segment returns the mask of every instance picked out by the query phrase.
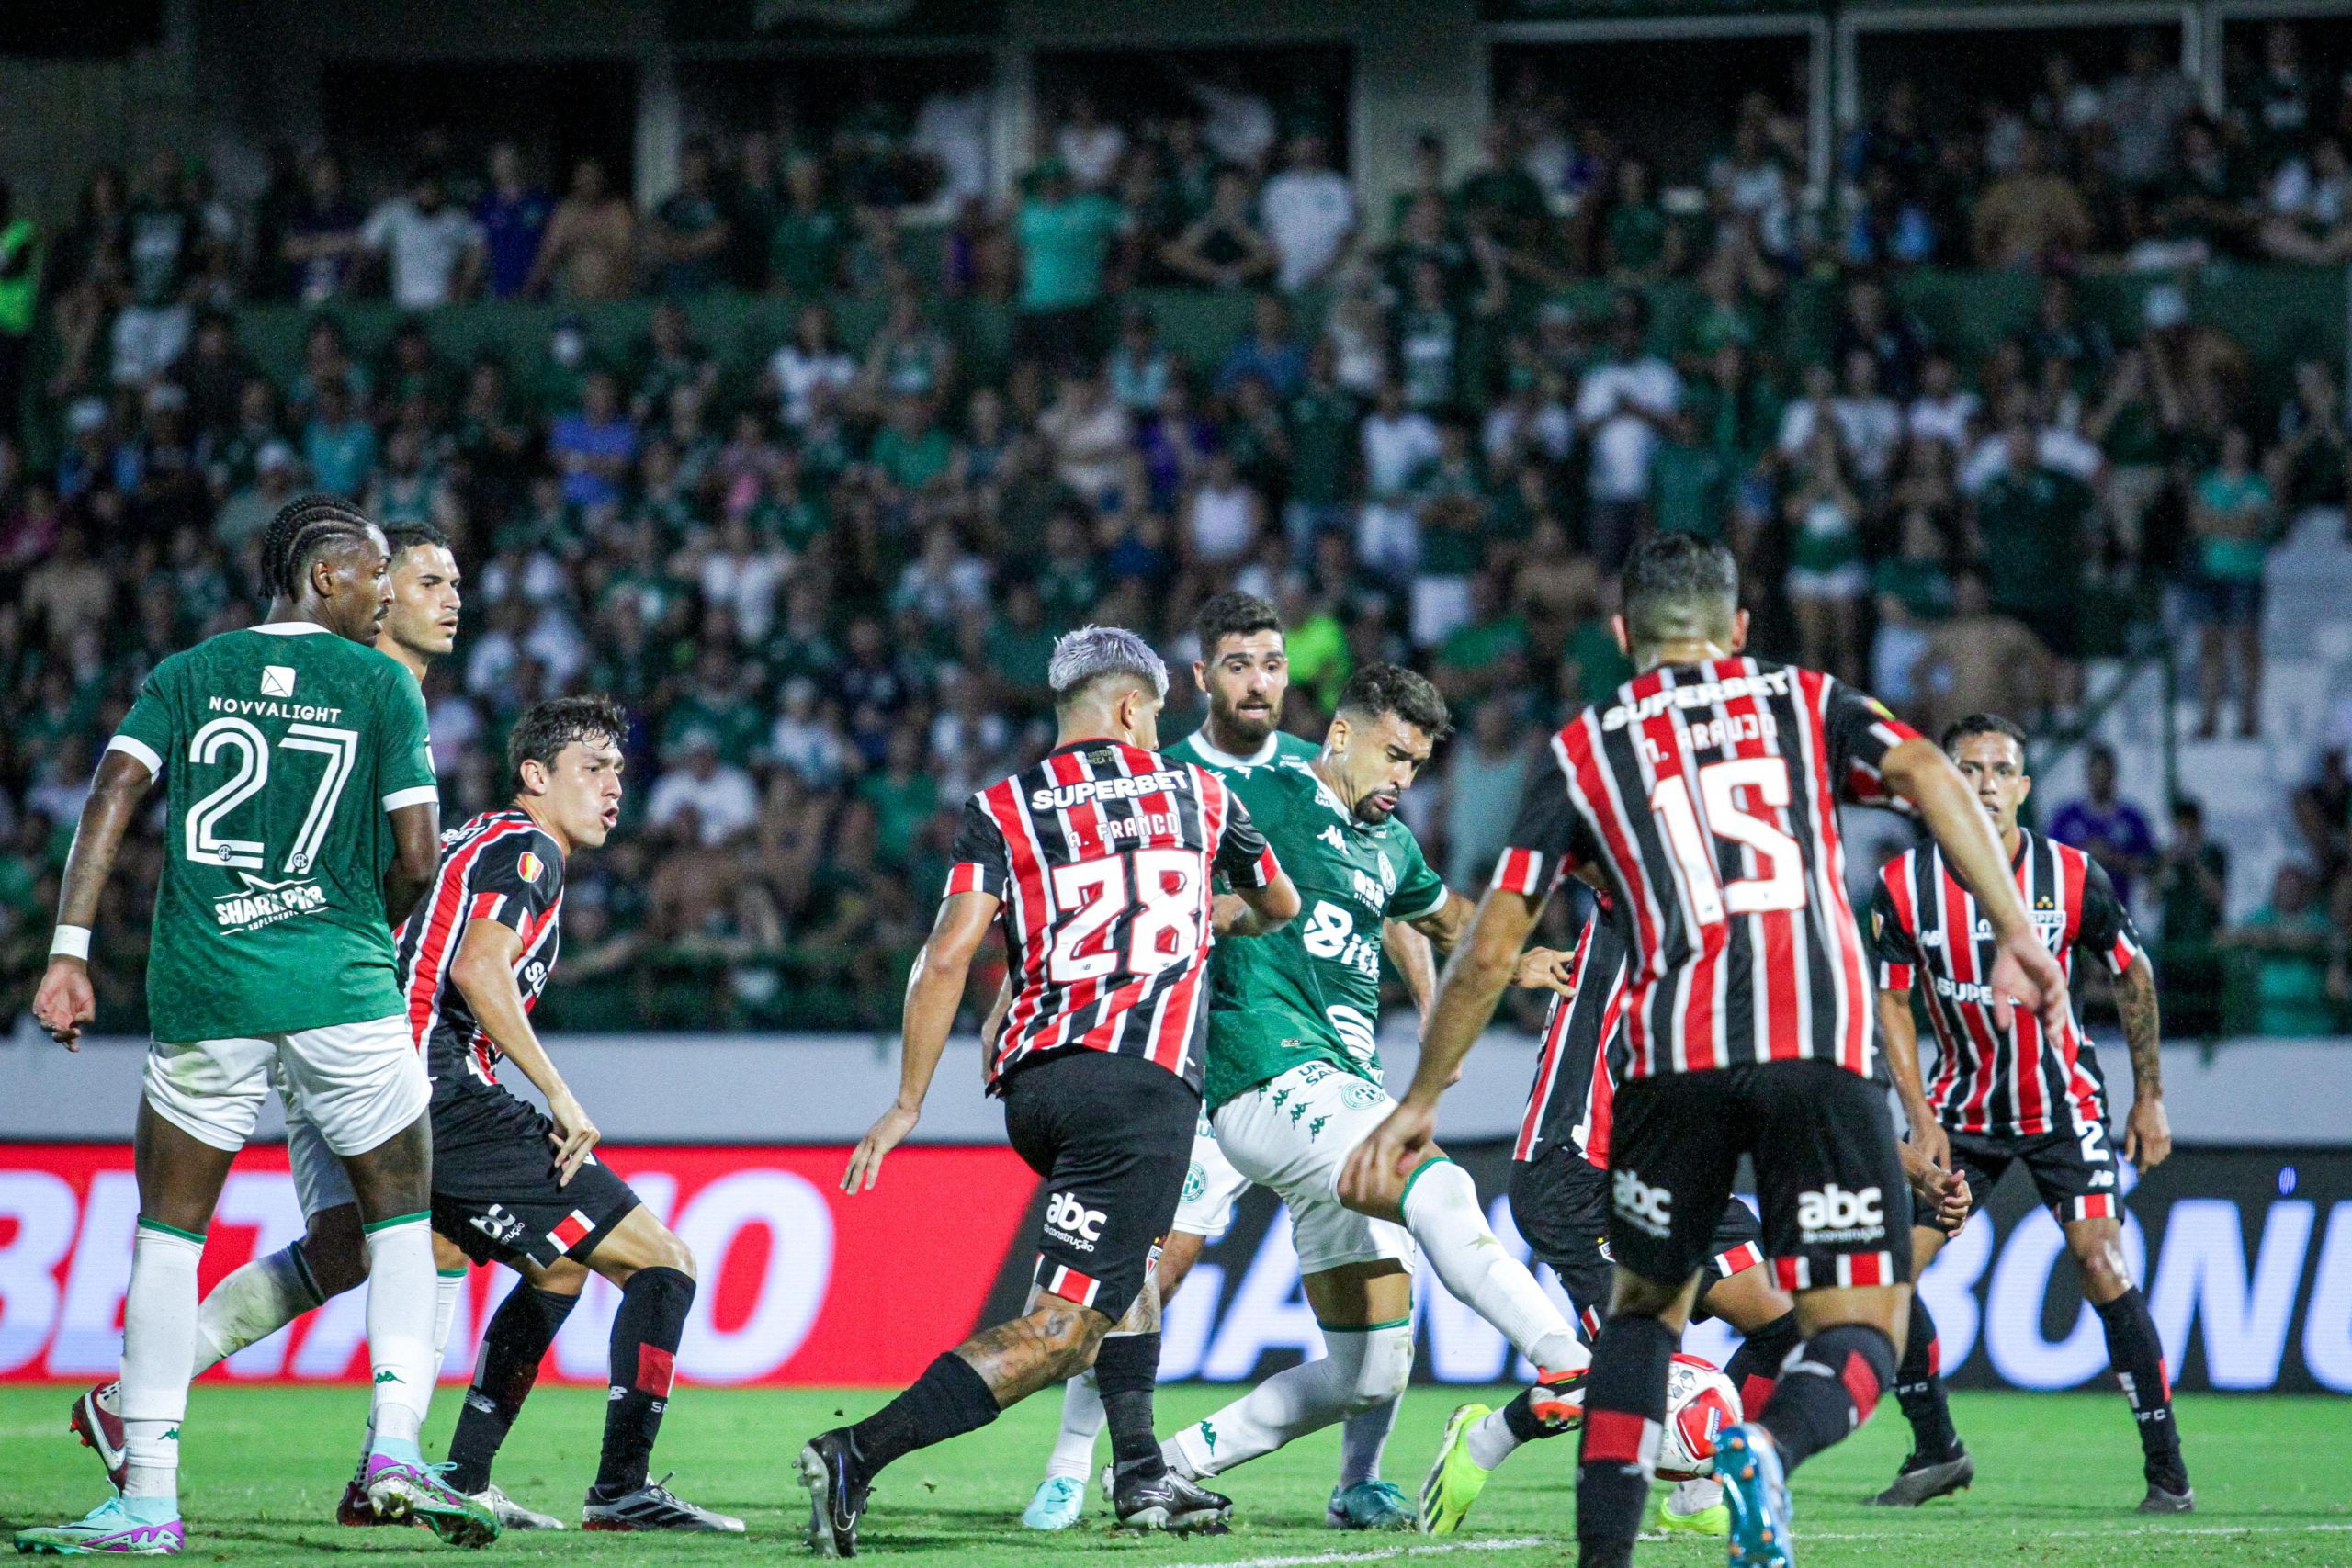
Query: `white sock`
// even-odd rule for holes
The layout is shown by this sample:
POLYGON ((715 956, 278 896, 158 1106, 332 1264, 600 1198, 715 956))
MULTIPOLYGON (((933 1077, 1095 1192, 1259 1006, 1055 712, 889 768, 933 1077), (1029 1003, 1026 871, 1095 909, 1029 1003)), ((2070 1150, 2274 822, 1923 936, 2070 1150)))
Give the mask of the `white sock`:
POLYGON ((202 1300, 196 1319, 194 1375, 199 1375, 222 1360, 287 1325, 323 1303, 297 1244, 247 1263, 220 1280, 202 1300))
POLYGON ((437 1387, 445 1361, 448 1337, 469 1273, 465 1268, 453 1270, 436 1270, 436 1287, 433 1325, 434 1369, 433 1385, 437 1387))
POLYGON ((1487 1224, 1469 1174, 1449 1159, 1421 1167, 1409 1180, 1403 1205, 1404 1218, 1445 1288, 1503 1335, 1516 1349, 1541 1369, 1550 1371, 1575 1370, 1589 1363, 1589 1352, 1525 1266, 1506 1251, 1487 1224))
POLYGON ((125 1303, 120 1406, 126 1431, 126 1497, 175 1505, 180 1428, 185 1416, 198 1314, 198 1269, 203 1240, 141 1217, 135 1232, 130 1276, 125 1303))
POLYGON ((368 1337, 372 1376, 371 1443, 379 1448, 388 1443, 415 1444, 427 1411, 435 1363, 433 1332, 435 1307, 435 1268, 426 1215, 421 1212, 366 1226, 369 1272, 367 1301, 368 1337))
POLYGON ((1342 1425, 1341 1464, 1337 1484, 1343 1489, 1362 1482, 1379 1480, 1382 1453, 1396 1419, 1398 1400, 1392 1399, 1350 1416, 1342 1425))
POLYGON ((1062 1477, 1085 1482, 1091 1478, 1097 1441, 1107 1418, 1091 1370, 1066 1381, 1060 1427, 1045 1473, 1047 1478, 1062 1477))
POLYGON ((1705 1477, 1679 1483, 1666 1499, 1665 1507, 1678 1516, 1687 1517, 1723 1503, 1724 1494, 1721 1483, 1705 1477))
POLYGON ((1309 1433, 1396 1399, 1408 1380, 1413 1348, 1409 1325, 1368 1330, 1324 1330, 1327 1356, 1275 1374, 1207 1419, 1182 1430, 1161 1446, 1164 1459, 1179 1472, 1194 1479, 1216 1475, 1309 1433))
POLYGON ((1511 1431, 1502 1409, 1497 1408, 1472 1426, 1465 1437, 1465 1442, 1472 1461, 1482 1469, 1490 1472, 1496 1469, 1521 1444, 1516 1434, 1511 1431))

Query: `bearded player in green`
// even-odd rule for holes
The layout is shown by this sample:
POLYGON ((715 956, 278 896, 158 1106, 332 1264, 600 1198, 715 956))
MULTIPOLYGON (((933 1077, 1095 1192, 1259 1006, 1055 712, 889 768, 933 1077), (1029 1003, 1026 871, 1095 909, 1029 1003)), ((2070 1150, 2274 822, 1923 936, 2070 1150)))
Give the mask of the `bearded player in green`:
POLYGON ((148 971, 153 1032, 135 1135, 140 1212, 126 1302, 119 1397, 127 1461, 121 1489, 79 1522, 18 1532, 19 1551, 64 1554, 175 1554, 185 1540, 175 1492, 178 1450, 198 1325, 197 1263, 220 1189, 274 1077, 343 1165, 365 1223, 373 1415, 365 1490, 379 1516, 421 1518, 452 1544, 479 1545, 497 1536, 496 1518, 439 1481, 417 1447, 435 1362, 434 1261, 427 1226, 431 1175, 429 1087, 409 1033, 395 977, 391 929, 431 882, 438 858, 438 801, 419 688, 401 665, 368 646, 391 603, 385 535, 344 502, 308 497, 281 511, 264 539, 274 608, 262 625, 217 636, 157 665, 103 758, 66 868, 51 960, 34 1002, 37 1021, 71 1050, 96 1008, 86 960, 92 922, 127 829, 159 775, 168 789, 164 852, 148 971))
MULTIPOLYGON (((1378 1122, 1385 1106, 1375 1040, 1385 927, 1401 922, 1446 953, 1465 925, 1473 905, 1444 888, 1395 809, 1449 724, 1443 701, 1425 679, 1393 665, 1372 664, 1347 682, 1322 748, 1306 748, 1269 734, 1255 754, 1238 758, 1197 735, 1172 750, 1187 760, 1216 767, 1268 831, 1301 891, 1302 915, 1256 953, 1236 947, 1215 959, 1205 1102, 1215 1128, 1215 1148, 1240 1179, 1272 1187, 1289 1205, 1306 1295, 1327 1340, 1325 1357, 1283 1372, 1162 1446, 1170 1467, 1195 1479, 1216 1474, 1329 1424, 1384 1410, 1371 1441, 1351 1444, 1351 1469, 1375 1458, 1411 1366, 1411 1272, 1418 1242, 1447 1286, 1544 1371, 1536 1407, 1551 1419, 1572 1417, 1572 1385, 1589 1358, 1568 1324, 1527 1270, 1495 1240, 1468 1175, 1441 1155, 1360 1210, 1340 1204, 1335 1184, 1349 1152, 1378 1122)), ((1216 702, 1221 667, 1282 649, 1271 605, 1254 624, 1216 601, 1204 613, 1202 682, 1216 702)), ((1399 1495, 1379 1508, 1381 1483, 1344 1473, 1327 1522, 1409 1529, 1413 1511, 1399 1495)), ((1521 984, 1555 986, 1561 955, 1535 949, 1521 964, 1521 984)))

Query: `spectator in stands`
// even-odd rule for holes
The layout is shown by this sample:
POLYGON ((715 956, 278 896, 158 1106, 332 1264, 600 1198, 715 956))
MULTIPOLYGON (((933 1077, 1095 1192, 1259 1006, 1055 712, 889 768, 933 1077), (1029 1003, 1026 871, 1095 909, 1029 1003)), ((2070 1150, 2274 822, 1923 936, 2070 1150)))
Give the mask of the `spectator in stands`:
POLYGON ((1838 421, 1825 420, 1814 423, 1804 447, 1797 454, 1793 482, 1782 507, 1791 537, 1786 589, 1795 616, 1801 663, 1860 683, 1860 606, 1871 584, 1860 545, 1864 506, 1849 476, 1838 421))
POLYGON ((553 421, 548 436, 548 456, 563 474, 562 497, 567 505, 582 508, 612 505, 623 498, 623 486, 638 450, 638 433, 622 406, 615 377, 598 369, 585 377, 580 408, 553 421))
POLYGON ((1446 880, 1453 886, 1474 886, 1489 874, 1507 840, 1528 769, 1528 751, 1519 741, 1516 718, 1508 702, 1487 701, 1477 705, 1467 734, 1451 748, 1442 778, 1446 880))
POLYGON ((303 453, 312 483, 322 493, 356 499, 364 495, 377 458, 378 443, 374 426, 366 419, 344 380, 334 378, 318 387, 315 407, 304 432, 303 453))
POLYGON ((733 229, 717 190, 714 150, 706 138, 690 138, 681 152, 678 187, 657 205, 646 234, 647 261, 653 268, 656 290, 669 296, 693 296, 707 292, 720 282, 733 229))
POLYGON ((789 430, 805 430, 812 423, 823 395, 842 393, 854 384, 859 370, 855 361, 835 340, 831 312, 825 305, 811 302, 797 314, 793 339, 776 350, 766 367, 763 389, 777 400, 777 415, 789 430))
POLYGON ((1116 203, 1101 194, 1080 190, 1068 165, 1056 159, 1040 165, 1033 174, 1034 192, 1021 203, 1017 225, 1023 280, 1015 332, 1015 354, 1066 369, 1091 353, 1097 309, 1103 293, 1104 267, 1125 218, 1116 203))
POLYGON ((1976 262, 1984 266, 2032 268, 2064 265, 2086 251, 2094 233, 2091 213, 2075 186, 2048 165, 2046 140, 2039 130, 2029 130, 2020 141, 2016 171, 1995 181, 1975 202, 1971 219, 1971 240, 1976 262))
POLYGON ((128 212, 125 241, 129 271, 129 299, 117 313, 111 335, 113 380, 120 386, 140 386, 164 372, 190 340, 195 296, 209 262, 209 240, 197 209, 189 200, 175 154, 157 153, 145 187, 128 212))
POLYGON ((2258 227, 2260 248, 2278 259, 2313 265, 2329 265, 2352 257, 2352 163, 2347 163, 2345 140, 2339 133, 2316 137, 2306 154, 2287 159, 2270 177, 2265 198, 2267 211, 2258 227))
POLYGON ((575 164, 568 196, 555 209, 526 288, 534 295, 550 290, 571 299, 589 300, 622 298, 629 291, 635 279, 637 221, 628 202, 607 188, 605 170, 599 160, 587 157, 575 164))
POLYGON ((2328 964, 2335 932, 2326 909, 2320 906, 2315 880, 2306 867, 2290 862, 2278 867, 2270 900, 2221 939, 2224 947, 2253 955, 2256 998, 2255 1029, 2259 1034, 2294 1036, 2324 1035, 2335 1032, 2335 1012, 2328 992, 2328 964))
POLYGON ((1102 119, 1093 93, 1081 89, 1071 96, 1065 118, 1055 130, 1055 155, 1067 167, 1075 185, 1082 191, 1105 195, 1112 189, 1127 150, 1126 133, 1118 124, 1102 119))
POLYGON ((1218 61, 1208 78, 1184 77, 1184 85, 1206 117, 1200 134, 1209 152, 1224 163, 1256 174, 1263 171, 1279 132, 1273 107, 1265 96, 1248 85, 1239 61, 1229 56, 1218 61))
POLYGON ((503 299, 521 296, 527 288, 556 207, 550 195, 526 179, 522 154, 513 141, 502 140, 492 146, 488 158, 488 186, 475 205, 474 217, 482 237, 488 291, 492 298, 503 299))
POLYGON ((2178 123, 2197 108, 2197 88, 2177 70, 2166 64, 2163 40, 2153 29, 2135 32, 2128 45, 2126 71, 2106 85, 2101 97, 2111 170, 2120 185, 2132 193, 2146 193, 2164 177, 2178 123))
POLYGON ((1329 166, 1329 143, 1320 132, 1307 130, 1292 138, 1288 167, 1267 181, 1260 198, 1260 210, 1266 231, 1279 259, 1275 282, 1285 292, 1295 292, 1323 280, 1351 244, 1358 220, 1353 187, 1345 177, 1329 166))
POLYGON ((2190 505, 2191 525, 2198 543, 2198 578, 2191 594, 2200 641, 2200 739, 2215 737, 2232 656, 2236 661, 2240 737, 2246 739, 2259 736, 2265 561, 2277 535, 2278 508, 2267 480, 2254 468, 2252 440, 2244 428, 2233 427, 2223 435, 2218 462, 2198 477, 2190 505))
POLYGON ((291 275, 289 293, 299 303, 315 306, 344 296, 351 270, 363 253, 363 214, 345 194, 341 164, 331 155, 322 154, 311 159, 308 166, 305 198, 288 223, 281 252, 291 275))
POLYGON ((2229 856, 2224 846, 2207 837, 2201 803, 2183 796, 2172 807, 2172 838, 2151 875, 2151 890, 2160 908, 2158 967, 2165 990, 2168 1026, 2175 1034, 2211 1034, 2221 1028, 2222 976, 2219 943, 2226 918, 2229 856))
POLYGON ((2107 872, 2120 899, 2128 907, 2137 881, 2153 868, 2157 848, 2150 823, 2139 807, 2117 794, 2117 761, 2111 748, 2095 742, 2085 750, 2085 795, 2062 804, 2050 818, 2050 837, 2086 852, 2107 872))
POLYGON ((690 820, 701 844, 716 848, 755 823, 758 814, 758 795, 748 772, 721 760, 718 738, 711 729, 699 728, 686 731, 673 743, 672 761, 678 764, 666 769, 653 785, 647 803, 647 824, 657 829, 690 820))
POLYGON ((1681 401, 1681 382, 1667 361, 1647 350, 1648 305, 1640 294, 1623 290, 1611 299, 1607 357, 1589 369, 1581 382, 1575 412, 1579 433, 1589 445, 1588 547, 1604 573, 1613 578, 1648 519, 1652 461, 1661 433, 1681 401))
POLYGON ((1927 650, 1915 668, 1916 711, 1923 732, 1939 735, 1945 727, 1972 713, 1998 712, 2036 716, 2050 707, 2053 686, 2049 652, 2025 624, 1994 610, 1984 574, 1973 568, 1957 572, 1952 581, 1952 614, 1931 629, 1927 650))
POLYGON ((405 192, 386 201, 371 213, 361 231, 362 245, 387 266, 391 301, 402 310, 431 310, 470 295, 481 271, 485 233, 474 218, 447 202, 443 175, 438 169, 422 168, 413 175, 405 192))
POLYGON ((1231 289, 1263 281, 1275 272, 1278 259, 1273 247, 1255 225, 1250 209, 1251 193, 1249 178, 1240 169, 1228 167, 1217 172, 1210 209, 1159 249, 1158 260, 1164 267, 1184 280, 1215 288, 1231 289))
POLYGON ((2264 474, 2278 504, 2281 525, 2290 526, 2311 508, 2327 509, 2340 515, 2352 488, 2352 432, 2334 367, 2324 358, 2306 357, 2295 366, 2292 392, 2279 412, 2278 444, 2263 458, 2264 474))

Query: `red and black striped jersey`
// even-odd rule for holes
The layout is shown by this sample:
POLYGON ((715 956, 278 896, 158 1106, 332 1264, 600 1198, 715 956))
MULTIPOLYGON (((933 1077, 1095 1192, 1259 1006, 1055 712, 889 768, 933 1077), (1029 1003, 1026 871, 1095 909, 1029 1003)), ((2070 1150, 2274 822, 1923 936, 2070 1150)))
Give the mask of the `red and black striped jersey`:
POLYGON ((506 808, 484 813, 443 834, 443 851, 435 882, 396 935, 399 973, 411 1034, 435 1080, 469 1071, 483 1083, 494 1083, 501 1053, 481 1028, 448 974, 470 921, 491 919, 514 930, 522 941, 513 971, 526 1012, 535 1008, 558 957, 564 859, 555 840, 520 810, 506 808))
POLYGON ((1780 1060, 1826 1059, 1868 1077, 1874 1068, 1873 1008, 1864 942, 1846 893, 1838 803, 1890 804, 1878 771, 1885 752, 1916 734, 1875 702, 1822 673, 1747 657, 1650 670, 1582 713, 1551 739, 1551 766, 1532 777, 1494 877, 1496 887, 1540 897, 1561 873, 1590 865, 1601 874, 1629 931, 1628 1078, 1780 1060))
MULTIPOLYGON (((1938 1044, 1938 1065, 1926 1090, 1942 1122, 1953 1132, 2022 1137, 2106 1123, 2104 1090, 2089 1040, 2072 1012, 2061 1036, 2050 1037, 2030 1009, 2014 1008, 2012 1027, 2005 1032, 1995 1023, 1987 977, 1997 950, 1991 927, 1935 845, 1907 851, 1884 865, 1873 894, 1870 925, 1882 988, 1895 993, 1920 988, 1938 1044)), ((2012 866, 2025 904, 2040 935, 2072 979, 2076 952, 2089 952, 2113 975, 2120 976, 2143 951, 2136 932, 2105 871, 2081 851, 2023 829, 2012 866)))
POLYGON ((1583 929, 1573 960, 1573 996, 1554 998, 1546 1015, 1537 1068, 1514 1149, 1515 1160, 1532 1160, 1547 1147, 1565 1144, 1598 1168, 1608 1168, 1613 1092, 1625 1047, 1623 1026, 1628 953, 1622 929, 1605 898, 1583 929))
POLYGON ((988 1067, 992 1090, 1006 1072, 1052 1053, 1080 1048, 1144 1056, 1200 1088, 1208 1010, 1203 973, 1211 946, 1212 879, 1220 871, 1238 887, 1262 888, 1280 874, 1276 860, 1244 808, 1214 773, 1117 741, 1093 739, 1061 747, 1033 766, 981 790, 966 804, 945 893, 984 893, 1004 902, 1004 931, 1013 998, 988 1067))

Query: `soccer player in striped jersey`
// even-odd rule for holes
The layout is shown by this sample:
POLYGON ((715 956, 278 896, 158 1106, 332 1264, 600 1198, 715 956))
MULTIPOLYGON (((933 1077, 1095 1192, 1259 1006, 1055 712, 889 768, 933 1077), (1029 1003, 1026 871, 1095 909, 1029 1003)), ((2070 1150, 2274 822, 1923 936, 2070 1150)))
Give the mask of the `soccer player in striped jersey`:
MULTIPOLYGON (((2131 1405, 2143 1450, 2144 1514, 2188 1513, 2195 1506, 2173 1413, 2164 1354, 2150 1311, 2124 1258, 2118 1164, 2109 1139, 2106 1091, 2088 1035, 2070 1013, 2047 1029, 2029 1012, 2002 1023, 1988 1002, 1991 929, 1942 853, 1923 846, 1883 867, 1870 915, 1879 966, 1879 1021, 1917 1152, 1964 1178, 1972 1215, 2011 1165, 2022 1164, 2055 1216, 2106 1334, 2111 1367, 2131 1405), (1935 1077, 1923 1085, 1911 998, 1919 994, 1939 1045, 1935 1077)), ((2124 1156, 2146 1170, 2165 1160, 2172 1144, 2161 1083, 2158 1005, 2152 965, 2104 870, 2085 853, 2021 827, 2018 812, 2030 792, 2022 730, 2006 717, 1979 714, 1958 720, 1940 739, 1998 833, 2037 931, 2071 976, 2076 953, 2088 953, 2111 976, 2133 1071, 2134 1100, 2125 1122, 2124 1156)), ((1894 1388, 1914 1431, 1914 1450, 1877 1504, 1912 1506, 1971 1484, 1974 1467, 1952 1424, 1939 1371, 1936 1330, 1924 1302, 1914 1302, 1909 1341, 1894 1388)), ((1913 1269, 1923 1271, 1956 1229, 1923 1202, 1913 1220, 1913 1269)))
POLYGON ((886 1156, 913 1131, 961 1000, 970 961, 1001 909, 1013 1000, 988 1052, 989 1091, 1004 1101, 1008 1138, 1050 1190, 1027 1311, 939 1356, 914 1384, 866 1419, 817 1435, 800 1450, 797 1471, 812 1502, 807 1542, 818 1556, 850 1557, 875 1475, 898 1458, 990 1423, 1001 1409, 1092 1364, 1113 1439, 1114 1514, 1123 1529, 1222 1529, 1230 1502, 1169 1472, 1151 1427, 1160 1325, 1152 1264, 1176 1211, 1199 1115, 1210 947, 1223 937, 1263 937, 1296 915, 1299 896, 1241 804, 1210 771, 1156 754, 1167 668, 1143 639, 1121 628, 1086 626, 1061 638, 1048 666, 1060 736, 1046 759, 978 792, 967 802, 939 914, 907 986, 900 1094, 854 1151, 842 1185, 852 1194, 875 1183, 886 1156), (1234 891, 1214 892, 1220 873, 1234 891))
POLYGON ((1795 1295, 1803 1337, 1760 1416, 1723 1434, 1715 1464, 1731 1514, 1733 1568, 1786 1568, 1791 1560, 1785 1472, 1859 1427, 1893 1376, 1907 1321, 1910 1254, 1887 1207, 1910 1190, 1878 1084, 1865 944, 1845 893, 1837 803, 1907 799, 1918 811, 1996 933, 1987 979, 2005 1023, 2014 997, 2055 1028, 2066 1009, 2065 975, 2038 938, 1990 824, 1949 760, 1872 702, 1821 673, 1742 656, 1747 631, 1733 557, 1719 544, 1675 532, 1643 540, 1626 564, 1614 633, 1640 673, 1554 736, 1550 767, 1532 781, 1492 885, 1443 978, 1413 1084, 1395 1113, 1359 1147, 1344 1179, 1351 1190, 1373 1191, 1426 1157, 1440 1097, 1481 1032, 1558 875, 1576 873, 1611 894, 1633 931, 1625 1077, 1613 1102, 1611 1146, 1612 1296, 1586 1387, 1577 1520, 1582 1568, 1629 1564, 1654 1467, 1670 1359, 1690 1314, 1741 1155, 1754 1157, 1765 1243, 1780 1284, 1795 1295))
MULTIPOLYGON (((1551 1003, 1514 1156, 1510 1194, 1514 1221, 1536 1260, 1553 1267, 1589 1336, 1597 1337, 1608 1303, 1611 1266, 1606 1236, 1611 1119, 1626 1047, 1622 1022, 1627 989, 1627 935, 1606 894, 1600 896, 1567 966, 1568 990, 1551 1003)), ((1718 1315, 1745 1337, 1724 1369, 1749 1416, 1760 1415, 1785 1357, 1800 1340, 1793 1304, 1765 1270, 1760 1231, 1754 1211, 1736 1197, 1725 1203, 1709 1245, 1713 1259, 1702 1274, 1693 1316, 1718 1315)), ((1563 1427, 1541 1420, 1525 1392, 1499 1411, 1474 1403, 1456 1408, 1422 1490, 1421 1521, 1429 1534, 1453 1533, 1502 1460, 1525 1442, 1563 1435, 1563 1427)), ((1719 1483, 1703 1478, 1683 1483, 1660 1500, 1655 1523, 1663 1530, 1723 1535, 1729 1528, 1719 1483)))

